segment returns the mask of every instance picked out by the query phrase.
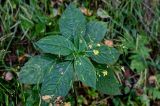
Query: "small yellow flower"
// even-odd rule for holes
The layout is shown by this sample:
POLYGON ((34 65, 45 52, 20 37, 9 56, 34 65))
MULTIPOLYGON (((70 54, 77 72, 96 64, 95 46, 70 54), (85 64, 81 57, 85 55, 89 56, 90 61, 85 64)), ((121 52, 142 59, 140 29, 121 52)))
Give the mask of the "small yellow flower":
POLYGON ((92 49, 92 45, 89 45, 89 48, 92 49))
POLYGON ((101 73, 103 73, 103 76, 107 76, 108 74, 107 70, 105 70, 101 73))
POLYGON ((100 47, 100 44, 98 42, 97 46, 100 47))
POLYGON ((97 50, 93 50, 94 55, 98 55, 99 53, 99 51, 97 50))
POLYGON ((51 21, 48 25, 50 26, 52 23, 51 21))
POLYGON ((70 102, 66 102, 65 101, 64 106, 71 106, 71 103, 70 102))

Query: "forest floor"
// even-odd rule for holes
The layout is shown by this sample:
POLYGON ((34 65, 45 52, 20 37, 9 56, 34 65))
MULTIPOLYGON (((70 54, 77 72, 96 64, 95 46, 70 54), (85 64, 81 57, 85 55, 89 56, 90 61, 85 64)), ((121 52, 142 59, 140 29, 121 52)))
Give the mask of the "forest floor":
POLYGON ((121 85, 121 95, 116 95, 112 96, 101 93, 80 83, 75 83, 77 95, 72 91, 68 94, 61 105, 69 106, 73 105, 84 106, 151 106, 160 106, 160 0, 79 0, 10 0, 0 0, 0 104, 3 106, 36 106, 40 105, 42 101, 39 95, 39 88, 35 85, 31 85, 21 84, 18 80, 18 74, 21 68, 30 57, 40 53, 34 48, 34 42, 48 35, 59 34, 59 19, 68 4, 69 5, 72 1, 80 10, 86 16, 87 20, 97 20, 106 22, 108 26, 107 33, 104 40, 106 45, 113 46, 118 49, 121 54, 116 66, 115 74, 121 85))

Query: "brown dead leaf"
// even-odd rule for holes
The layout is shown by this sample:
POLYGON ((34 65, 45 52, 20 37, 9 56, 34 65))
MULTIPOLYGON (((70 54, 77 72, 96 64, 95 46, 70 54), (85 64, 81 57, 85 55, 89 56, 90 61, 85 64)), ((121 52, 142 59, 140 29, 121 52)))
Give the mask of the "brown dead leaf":
POLYGON ((46 101, 47 102, 51 102, 49 101, 53 98, 49 95, 44 95, 46 96, 42 96, 42 100, 46 101))
POLYGON ((26 60, 27 54, 25 54, 19 57, 18 58, 18 62, 21 63, 22 63, 26 60))
POLYGON ((136 92, 137 96, 141 96, 144 92, 143 89, 139 88, 136 88, 136 92))
POLYGON ((92 14, 92 12, 88 9, 84 7, 81 7, 80 9, 82 13, 83 13, 87 16, 91 16, 92 14))
POLYGON ((113 47, 113 41, 111 40, 106 40, 105 39, 104 44, 110 47, 113 47))
POLYGON ((156 77, 154 75, 150 75, 152 76, 149 76, 148 81, 150 85, 155 85, 156 83, 156 77))

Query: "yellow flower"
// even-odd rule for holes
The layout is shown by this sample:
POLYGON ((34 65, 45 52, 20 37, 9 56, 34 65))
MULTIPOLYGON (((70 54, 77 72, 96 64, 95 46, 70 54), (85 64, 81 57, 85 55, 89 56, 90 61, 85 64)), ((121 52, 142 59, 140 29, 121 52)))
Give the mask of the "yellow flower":
POLYGON ((66 102, 65 101, 64 106, 71 106, 71 103, 70 102, 66 102))
POLYGON ((97 46, 100 47, 100 44, 98 42, 97 46))
POLYGON ((94 55, 98 55, 99 53, 99 51, 97 50, 93 50, 94 55))
POLYGON ((92 49, 92 45, 89 45, 89 48, 92 49))
POLYGON ((103 73, 103 76, 107 76, 108 74, 107 70, 105 70, 101 73, 103 73))

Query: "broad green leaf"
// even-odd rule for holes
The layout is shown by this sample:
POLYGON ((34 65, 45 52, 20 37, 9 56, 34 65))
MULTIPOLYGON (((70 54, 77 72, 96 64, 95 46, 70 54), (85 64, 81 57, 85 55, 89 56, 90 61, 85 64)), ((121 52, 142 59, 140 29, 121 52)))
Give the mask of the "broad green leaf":
POLYGON ((105 23, 103 22, 96 21, 92 21, 88 23, 86 29, 86 41, 89 42, 97 43, 103 40, 104 37, 107 31, 107 28, 105 23))
POLYGON ((76 47, 79 52, 84 52, 87 48, 87 44, 84 38, 82 37, 84 36, 76 36, 74 40, 75 47, 76 47))
POLYGON ((110 95, 117 95, 121 94, 120 91, 120 87, 119 89, 120 85, 114 75, 114 73, 112 69, 108 68, 106 69, 97 69, 97 74, 98 72, 97 79, 97 90, 98 90, 103 93, 110 95))
POLYGON ((92 60, 93 60, 98 63, 103 64, 113 64, 117 61, 119 57, 119 53, 115 48, 106 46, 104 45, 100 45, 102 46, 92 49, 91 52, 89 54, 92 60))
POLYGON ((47 74, 45 78, 43 84, 42 82, 41 94, 44 95, 60 96, 66 96, 70 89, 72 84, 73 76, 73 64, 70 62, 65 62, 57 64, 55 68, 51 70, 51 72, 47 74))
POLYGON ((48 36, 43 38, 39 40, 36 44, 44 53, 49 53, 59 55, 63 55, 65 56, 71 54, 74 50, 74 46, 72 42, 68 39, 64 38, 66 37, 56 35, 54 36, 48 36))
POLYGON ((65 60, 73 60, 77 57, 73 54, 71 54, 67 56, 66 55, 65 60))
POLYGON ((74 63, 75 71, 78 78, 78 80, 82 81, 83 83, 94 88, 96 87, 96 71, 93 65, 87 57, 80 57, 76 59, 74 63))
POLYGON ((150 88, 149 90, 148 88, 149 95, 152 95, 154 100, 156 99, 160 99, 160 92, 158 88, 150 88))
POLYGON ((80 35, 83 36, 85 35, 86 26, 86 22, 85 18, 82 13, 81 13, 79 9, 78 9, 72 4, 71 3, 63 13, 61 17, 59 22, 60 30, 60 31, 64 37, 65 36, 67 38, 72 39, 76 36, 80 35))
POLYGON ((131 60, 131 65, 130 66, 132 70, 136 70, 137 73, 140 73, 146 69, 147 67, 144 60, 143 59, 142 60, 140 56, 139 58, 135 58, 131 60))
POLYGON ((35 57, 31 57, 28 61, 21 69, 20 73, 19 74, 19 80, 21 83, 30 84, 34 84, 41 83, 43 80, 46 73, 54 67, 55 61, 52 59, 48 57, 44 56, 33 56, 35 57))
POLYGON ((24 97, 25 95, 26 101, 25 99, 25 104, 23 105, 28 106, 38 106, 39 104, 40 97, 39 96, 39 90, 37 86, 37 85, 33 86, 32 85, 32 89, 25 90, 24 97))

